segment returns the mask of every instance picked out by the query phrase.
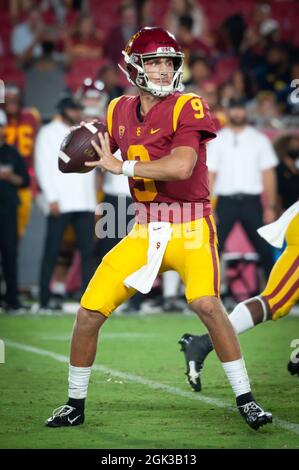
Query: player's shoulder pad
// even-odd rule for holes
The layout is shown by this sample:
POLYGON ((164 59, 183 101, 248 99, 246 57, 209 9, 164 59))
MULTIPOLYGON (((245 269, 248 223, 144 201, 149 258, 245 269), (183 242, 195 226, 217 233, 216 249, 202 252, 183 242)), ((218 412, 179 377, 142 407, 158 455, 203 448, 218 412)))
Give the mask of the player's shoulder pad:
POLYGON ((128 98, 124 95, 121 96, 116 98, 115 98, 112 100, 110 102, 107 109, 107 127, 109 135, 112 136, 112 131, 113 115, 115 108, 118 104, 120 101, 124 101, 125 98, 128 98))
POLYGON ((175 132, 177 128, 180 115, 183 109, 187 102, 189 102, 193 99, 197 99, 201 101, 206 106, 205 102, 200 96, 193 93, 187 93, 185 94, 181 94, 177 99, 174 106, 173 111, 173 131, 175 132))

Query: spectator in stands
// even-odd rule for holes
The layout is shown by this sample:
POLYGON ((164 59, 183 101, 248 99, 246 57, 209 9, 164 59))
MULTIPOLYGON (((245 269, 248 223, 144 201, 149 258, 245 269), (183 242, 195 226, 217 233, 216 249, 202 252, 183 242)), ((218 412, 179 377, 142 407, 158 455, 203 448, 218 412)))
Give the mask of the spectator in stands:
POLYGON ((189 62, 190 72, 191 73, 190 80, 186 84, 187 90, 192 90, 196 93, 201 95, 201 90, 204 83, 211 80, 211 72, 207 60, 200 55, 196 54, 191 55, 189 62))
POLYGON ((120 18, 120 23, 114 28, 110 31, 105 42, 104 55, 115 64, 119 62, 122 57, 121 51, 123 50, 128 41, 131 37, 137 31, 137 25, 136 10, 133 3, 129 1, 125 1, 121 3, 118 11, 118 15, 120 18))
POLYGON ((115 64, 111 63, 106 63, 100 70, 98 76, 99 80, 103 81, 105 91, 109 97, 109 101, 117 97, 121 96, 124 92, 124 88, 118 84, 118 70, 115 64))
POLYGON ((102 55, 103 51, 102 49, 103 35, 101 31, 95 28, 92 17, 87 14, 81 16, 77 19, 75 27, 74 32, 68 42, 67 48, 72 61, 79 59, 99 59, 102 55))
POLYGON ((279 199, 281 210, 285 210, 299 199, 299 135, 288 136, 280 158, 280 162, 277 168, 278 190, 279 199))
POLYGON ((219 251, 223 251, 225 242, 235 223, 240 222, 253 245, 260 256, 265 275, 268 277, 273 264, 271 247, 256 233, 257 228, 267 223, 274 221, 276 217, 276 186, 275 167, 277 163, 277 159, 271 144, 263 134, 247 124, 247 118, 244 106, 241 102, 232 101, 228 110, 229 126, 220 131, 216 140, 208 145, 207 158, 210 177, 210 191, 218 197, 217 208, 219 251), (266 199, 264 208, 261 202, 261 193, 264 193, 266 199))
POLYGON ((288 89, 291 77, 290 56, 289 50, 287 46, 283 44, 277 44, 272 46, 271 46, 267 52, 264 63, 256 69, 255 75, 257 84, 259 90, 266 90, 273 91, 277 96, 281 93, 283 89, 288 89))
POLYGON ((242 15, 238 13, 231 15, 226 17, 224 21, 221 25, 219 29, 218 43, 217 44, 220 50, 224 52, 229 52, 233 54, 239 54, 239 53, 243 40, 246 29, 246 23, 242 15))
POLYGON ((200 56, 205 57, 209 57, 211 53, 211 49, 205 42, 200 39, 196 38, 193 34, 192 30, 193 24, 193 18, 189 15, 183 15, 179 17, 178 28, 176 37, 185 55, 185 64, 187 65, 189 64, 190 54, 195 53, 200 56))
POLYGON ((81 255, 82 289, 86 288, 94 269, 93 261, 94 245, 94 212, 96 204, 95 177, 95 172, 90 172, 86 174, 63 174, 59 171, 57 160, 61 143, 71 126, 79 123, 81 119, 81 106, 70 98, 63 98, 58 105, 58 112, 53 121, 41 128, 37 138, 35 157, 36 173, 43 196, 45 210, 47 214, 47 230, 40 276, 40 306, 45 309, 56 308, 51 303, 50 281, 66 227, 71 224, 75 231, 77 245, 81 255))
POLYGON ((252 102, 248 108, 250 119, 257 127, 280 128, 281 124, 279 119, 280 115, 277 103, 276 95, 270 91, 260 91, 252 102))
POLYGON ((6 144, 4 138, 4 127, 6 124, 6 117, 3 111, 0 109, 0 224, 1 228, 0 233, 0 250, 2 262, 2 269, 6 287, 6 292, 4 298, 4 308, 8 310, 17 310, 21 308, 17 292, 17 248, 18 244, 17 227, 17 207, 19 203, 18 192, 18 188, 29 186, 29 177, 24 160, 14 147, 6 144))
POLYGON ((41 0, 41 10, 43 13, 51 10, 54 12, 57 22, 63 26, 66 22, 68 13, 74 11, 82 13, 87 11, 87 5, 86 0, 76 1, 70 0, 41 0))
POLYGON ((231 81, 227 81, 220 85, 218 90, 219 96, 219 102, 220 106, 224 109, 227 108, 232 99, 235 99, 235 89, 232 82, 231 81))
POLYGON ((253 19, 247 27, 241 47, 241 62, 242 68, 250 71, 258 65, 263 65, 264 59, 266 52, 272 44, 279 42, 280 37, 279 24, 271 16, 271 4, 264 2, 258 3, 254 6, 253 19))
POLYGON ((138 30, 142 28, 142 27, 151 26, 155 26, 155 24, 152 12, 153 10, 153 1, 151 0, 135 0, 135 5, 137 12, 137 23, 138 27, 137 28, 138 30))
POLYGON ((9 11, 12 23, 16 23, 16 22, 20 16, 28 13, 30 9, 31 9, 36 6, 36 0, 10 0, 8 3, 9 7, 9 11))
POLYGON ((245 72, 240 69, 238 69, 233 72, 231 79, 232 84, 234 88, 234 98, 237 100, 241 100, 245 102, 252 100, 255 95, 256 91, 256 86, 253 77, 249 73, 245 72))
POLYGON ((62 96, 66 89, 65 70, 68 66, 62 57, 55 56, 54 51, 54 43, 50 41, 42 41, 42 55, 38 58, 32 61, 30 65, 26 68, 25 73, 24 100, 26 105, 30 105, 36 107, 39 111, 43 121, 49 121, 55 112, 55 107, 57 103, 57 97, 62 96))
POLYGON ((45 35, 44 26, 39 10, 33 6, 28 13, 27 19, 22 23, 16 25, 13 29, 11 37, 11 49, 21 65, 27 65, 34 58, 40 57, 42 54, 42 49, 41 42, 45 35))
POLYGON ((178 32, 179 20, 180 16, 185 15, 190 15, 193 21, 192 24, 192 33, 194 37, 200 38, 204 38, 207 40, 209 36, 208 31, 208 24, 203 11, 198 1, 188 0, 170 0, 170 6, 167 12, 164 20, 165 28, 176 36, 178 32))
POLYGON ((216 84, 212 81, 207 81, 203 83, 201 90, 202 97, 205 98, 209 105, 211 116, 217 131, 219 130, 227 124, 227 116, 222 108, 219 103, 218 96, 218 92, 216 84))

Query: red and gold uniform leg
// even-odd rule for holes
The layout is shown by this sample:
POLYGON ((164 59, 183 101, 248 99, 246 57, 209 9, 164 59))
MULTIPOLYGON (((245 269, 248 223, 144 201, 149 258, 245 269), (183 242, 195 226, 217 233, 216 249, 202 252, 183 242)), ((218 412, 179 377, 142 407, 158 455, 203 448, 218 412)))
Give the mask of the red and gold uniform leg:
POLYGON ((286 239, 287 247, 275 264, 272 270, 265 289, 260 295, 267 300, 270 308, 272 319, 276 320, 288 314, 292 307, 299 299, 299 213, 292 220, 289 225, 286 234, 286 239))

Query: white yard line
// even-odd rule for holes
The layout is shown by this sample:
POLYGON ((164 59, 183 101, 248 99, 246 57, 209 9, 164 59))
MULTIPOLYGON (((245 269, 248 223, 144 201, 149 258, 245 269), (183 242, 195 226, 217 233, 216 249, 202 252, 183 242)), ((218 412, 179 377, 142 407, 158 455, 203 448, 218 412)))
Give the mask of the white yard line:
MULTIPOLYGON (((103 365, 94 364, 93 370, 104 373, 117 378, 139 384, 155 390, 161 390, 167 393, 189 399, 200 401, 204 403, 222 408, 232 409, 231 406, 219 399, 200 394, 185 391, 179 388, 170 386, 135 375, 111 369, 103 365)), ((10 339, 3 339, 6 346, 42 356, 51 358, 62 363, 68 363, 69 359, 67 356, 61 355, 54 352, 42 349, 28 345, 9 340, 10 339)), ((273 424, 277 427, 287 430, 298 435, 299 435, 299 424, 289 422, 274 416, 273 424)))
MULTIPOLYGON (((110 340, 118 339, 131 340, 131 339, 135 340, 135 339, 139 340, 139 339, 143 340, 146 338, 155 338, 159 336, 161 336, 161 334, 147 333, 130 333, 126 332, 120 333, 115 332, 115 333, 111 332, 113 333, 101 333, 101 339, 110 340)), ((39 340, 46 341, 70 341, 71 339, 71 333, 67 335, 66 334, 50 335, 43 335, 39 336, 39 340)))

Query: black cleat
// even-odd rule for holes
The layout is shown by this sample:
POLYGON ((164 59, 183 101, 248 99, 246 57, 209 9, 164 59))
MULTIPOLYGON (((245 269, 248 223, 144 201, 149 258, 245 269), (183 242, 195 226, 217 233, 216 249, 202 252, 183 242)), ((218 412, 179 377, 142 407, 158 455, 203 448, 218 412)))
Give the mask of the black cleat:
POLYGON ((254 400, 242 406, 239 406, 238 408, 241 415, 249 426, 255 430, 258 430, 258 428, 268 423, 272 423, 272 414, 263 410, 254 400))
POLYGON ((206 357, 213 348, 210 338, 208 334, 197 336, 189 334, 184 334, 178 342, 181 346, 181 350, 184 354, 187 367, 186 375, 189 383, 192 388, 194 392, 200 392, 202 388, 201 384, 200 373, 203 366, 203 363, 206 357))
POLYGON ((296 362, 290 361, 288 362, 287 368, 291 375, 298 375, 299 377, 299 361, 295 363, 296 362))
POLYGON ((45 421, 45 425, 48 427, 76 426, 84 423, 84 414, 83 410, 78 409, 68 405, 63 405, 53 411, 53 415, 45 421))

